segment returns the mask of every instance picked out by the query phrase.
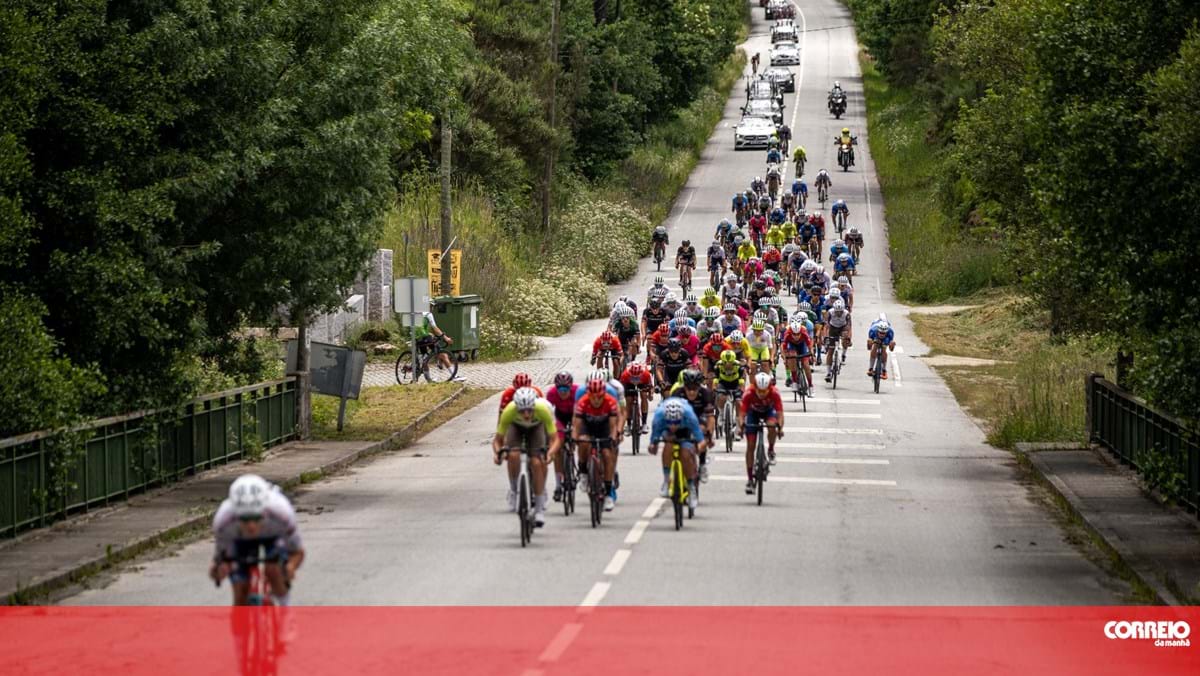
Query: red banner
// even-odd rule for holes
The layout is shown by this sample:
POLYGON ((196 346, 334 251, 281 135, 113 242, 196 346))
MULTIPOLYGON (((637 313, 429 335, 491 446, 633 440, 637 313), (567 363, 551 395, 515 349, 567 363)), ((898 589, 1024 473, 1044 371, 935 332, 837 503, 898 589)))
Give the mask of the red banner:
POLYGON ((232 673, 263 674, 283 673, 570 674, 682 673, 687 674, 793 674, 800 672, 835 674, 1026 674, 1087 675, 1148 673, 1200 675, 1200 654, 1190 630, 1200 625, 1200 609, 1154 607, 620 607, 590 608, 496 607, 317 607, 269 608, 111 607, 87 608, 35 607, 0 609, 3 672, 7 674, 107 673, 169 675, 232 673))

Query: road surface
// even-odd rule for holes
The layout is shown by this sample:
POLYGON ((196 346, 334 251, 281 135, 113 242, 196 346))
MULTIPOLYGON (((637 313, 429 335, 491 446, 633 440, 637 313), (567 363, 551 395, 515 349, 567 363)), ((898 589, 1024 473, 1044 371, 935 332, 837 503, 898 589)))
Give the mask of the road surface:
MULTIPOLYGON (((788 408, 786 433, 761 508, 745 495, 742 455, 713 452, 712 480, 703 487, 700 508, 681 533, 674 531, 670 511, 657 496, 661 475, 657 457, 622 455, 620 502, 598 530, 590 528, 586 508, 569 518, 552 502, 546 527, 537 532, 530 550, 519 547, 516 519, 504 509, 506 478, 489 460, 496 401, 490 400, 400 453, 387 455, 304 489, 296 501, 308 554, 293 596, 297 604, 740 604, 1115 604, 1125 591, 1067 541, 1063 531, 1022 483, 1011 454, 991 448, 939 378, 917 357, 926 352, 893 295, 887 266, 883 206, 868 145, 857 47, 848 11, 836 0, 804 0, 795 22, 804 30, 797 92, 785 100, 795 139, 809 150, 808 179, 823 165, 833 174, 832 197, 847 200, 854 224, 866 234, 862 272, 855 284, 856 327, 862 335, 867 318, 885 310, 895 325, 901 349, 879 395, 872 394, 862 345, 853 349, 836 391, 829 391, 816 374, 818 395, 805 415, 788 408), (833 137, 845 124, 860 136, 857 165, 848 175, 836 170, 833 137), (824 110, 825 93, 836 78, 849 93, 847 117, 836 121, 824 110)), ((744 96, 744 82, 736 84, 721 121, 667 221, 673 243, 688 237, 703 253, 734 192, 765 171, 764 151, 734 152, 732 134, 744 96)), ((124 569, 101 588, 86 590, 63 601, 72 604, 227 604, 230 596, 204 578, 212 544, 205 540, 124 569)), ((541 357, 568 362, 577 376, 585 374, 587 351, 602 322, 582 322, 567 335, 549 341, 541 357)), ((768 25, 755 2, 753 30, 746 48, 768 59, 768 25)), ((610 290, 643 299, 654 274, 647 258, 635 278, 610 290)))

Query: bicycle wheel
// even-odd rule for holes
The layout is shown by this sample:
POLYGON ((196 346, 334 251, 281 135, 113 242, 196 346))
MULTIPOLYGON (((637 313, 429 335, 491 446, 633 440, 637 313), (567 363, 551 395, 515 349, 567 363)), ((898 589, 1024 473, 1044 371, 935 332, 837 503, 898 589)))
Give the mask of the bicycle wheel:
POLYGON ((840 372, 840 363, 838 351, 837 351, 836 346, 832 354, 832 362, 831 366, 832 372, 832 389, 836 390, 838 376, 840 372))
POLYGON ((404 350, 399 356, 395 365, 395 373, 397 384, 409 384, 415 381, 414 371, 412 361, 412 354, 411 350, 404 350))
POLYGON ((724 412, 724 433, 726 453, 732 453, 735 439, 734 420, 734 416, 733 407, 730 399, 727 399, 724 412))
POLYGON ((451 355, 449 355, 450 368, 447 368, 442 366, 436 355, 431 355, 424 360, 422 371, 427 382, 434 383, 442 383, 451 381, 457 375, 458 365, 458 361, 451 355))
POLYGON ((604 508, 605 494, 603 476, 603 458, 599 453, 595 453, 589 463, 589 469, 592 473, 591 486, 591 500, 594 512, 594 517, 593 528, 601 524, 604 508))
POLYGON ((528 543, 530 534, 527 527, 529 513, 529 494, 527 478, 523 473, 518 479, 518 508, 517 512, 519 520, 519 526, 521 545, 524 548, 528 543))
POLYGON ((763 502, 764 488, 767 472, 767 465, 768 461, 766 456, 764 436, 768 433, 764 426, 759 431, 757 442, 755 475, 757 492, 757 503, 760 507, 763 502))
POLYGON ((675 529, 680 530, 683 525, 683 505, 684 503, 683 490, 681 486, 682 470, 682 463, 677 459, 672 462, 670 476, 670 482, 672 489, 672 499, 675 522, 675 529))
POLYGON ((640 418, 640 401, 634 403, 630 416, 631 428, 631 445, 632 455, 637 455, 639 451, 641 431, 640 430, 641 423, 640 418))
POLYGON ((575 463, 573 450, 564 446, 562 452, 564 453, 563 466, 563 501, 564 513, 567 517, 572 514, 574 510, 575 486, 575 463))
POLYGON ((878 394, 879 392, 881 380, 881 360, 876 356, 873 360, 873 381, 874 393, 878 394))

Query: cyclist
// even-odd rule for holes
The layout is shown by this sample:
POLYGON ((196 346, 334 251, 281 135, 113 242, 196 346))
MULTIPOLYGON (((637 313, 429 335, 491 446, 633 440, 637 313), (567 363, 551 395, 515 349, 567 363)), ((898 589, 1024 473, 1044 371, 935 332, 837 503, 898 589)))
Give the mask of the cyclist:
POLYGON ((695 329, 690 324, 681 324, 678 328, 678 332, 676 337, 681 343, 684 350, 695 364, 700 350, 700 342, 695 329))
POLYGON ((782 193, 780 197, 780 206, 789 217, 794 213, 796 196, 790 190, 782 193))
POLYGON ((711 445, 715 429, 715 396, 712 390, 706 387, 704 375, 698 370, 692 368, 684 371, 681 375, 682 380, 674 385, 671 390, 671 397, 679 397, 688 402, 699 421, 706 443, 702 445, 699 451, 699 473, 701 482, 708 483, 708 470, 706 464, 707 447, 711 445))
POLYGON ((723 218, 718 224, 714 236, 714 240, 719 244, 725 241, 731 237, 734 231, 734 224, 727 218, 723 218))
POLYGON ((776 209, 779 217, 778 221, 774 222, 767 232, 765 240, 767 245, 780 248, 788 241, 782 227, 786 220, 786 214, 784 214, 782 209, 776 209))
POLYGON ((848 233, 845 237, 847 245, 849 246, 856 263, 861 255, 861 251, 864 245, 864 241, 862 233, 855 227, 851 227, 848 233))
POLYGON ((852 255, 848 252, 843 252, 838 255, 833 265, 833 273, 840 276, 848 276, 852 277, 856 271, 855 261, 852 255))
POLYGON ((620 340, 612 331, 605 329, 593 343, 593 349, 589 364, 595 366, 601 366, 604 354, 608 352, 612 362, 614 370, 619 370, 621 365, 621 357, 624 353, 624 349, 620 340))
MULTIPOLYGON (((579 386, 573 382, 573 375, 568 371, 564 370, 556 375, 552 387, 548 389, 545 399, 553 408, 560 446, 565 440, 566 434, 570 433, 573 423, 574 410, 578 395, 579 386)), ((556 453, 553 460, 555 470, 556 486, 553 496, 554 502, 561 502, 563 495, 563 480, 562 453, 556 453)))
POLYGON ((834 201, 831 210, 831 217, 834 224, 840 235, 846 226, 849 214, 849 210, 844 199, 839 199, 834 201))
MULTIPOLYGON (((770 243, 774 243, 769 239, 771 230, 778 230, 778 226, 781 226, 787 219, 787 212, 781 207, 776 207, 770 211, 768 222, 768 230, 763 242, 770 243)), ((777 232, 776 237, 781 235, 777 232)))
POLYGON ((728 337, 732 331, 741 330, 744 328, 744 322, 737 312, 737 306, 733 303, 728 303, 724 306, 722 315, 718 322, 721 335, 728 337))
POLYGON ((790 386, 800 377, 805 377, 809 392, 813 391, 811 371, 811 337, 805 326, 804 319, 796 316, 789 324, 780 341, 785 357, 785 364, 787 371, 786 386, 790 386))
POLYGON ((832 379, 832 363, 833 353, 831 348, 840 340, 842 348, 841 360, 844 364, 846 357, 846 351, 852 344, 852 329, 851 314, 842 300, 839 298, 833 301, 832 306, 824 311, 824 319, 825 331, 824 338, 827 349, 826 361, 827 369, 825 380, 829 383, 832 379))
POLYGON ((648 364, 656 364, 661 354, 665 349, 671 337, 670 327, 669 323, 664 322, 654 333, 647 337, 647 348, 648 364))
POLYGON ((616 499, 615 482, 617 459, 617 445, 621 434, 622 422, 617 397, 623 397, 624 392, 619 392, 614 396, 605 373, 594 370, 588 377, 585 393, 576 404, 573 434, 577 441, 579 467, 581 475, 586 472, 593 443, 603 443, 601 450, 604 466, 604 475, 606 495, 604 507, 607 512, 614 508, 616 499))
POLYGON ((768 165, 776 165, 782 163, 783 157, 777 143, 776 147, 769 148, 766 161, 768 165))
POLYGON ((847 309, 853 309, 853 299, 854 291, 852 286, 851 286, 849 278, 845 276, 841 276, 837 278, 837 287, 840 291, 842 298, 846 304, 847 309))
POLYGON ((762 258, 763 265, 767 270, 777 272, 782 262, 782 254, 776 246, 768 244, 762 258))
POLYGON ((752 284, 757 279, 761 276, 765 269, 760 258, 755 257, 747 260, 743 268, 743 280, 746 285, 752 284))
MULTIPOLYGON (((883 345, 887 347, 888 351, 881 351, 882 379, 887 379, 887 352, 895 349, 894 331, 882 312, 878 319, 873 322, 868 330, 867 350, 870 359, 876 345, 883 345)), ((874 377, 874 370, 869 368, 868 376, 874 377)))
MULTIPOLYGON (((712 383, 716 398, 716 409, 723 412, 727 398, 732 398, 740 406, 742 392, 745 386, 746 367, 739 361, 738 355, 735 351, 726 349, 721 352, 714 369, 712 383)), ((739 441, 741 434, 741 428, 740 423, 737 427, 739 441)))
POLYGON ((663 309, 669 313, 669 317, 674 317, 680 307, 677 297, 674 293, 668 292, 664 298, 663 309))
POLYGON ((826 169, 820 169, 816 178, 814 181, 814 185, 820 192, 823 187, 827 200, 828 191, 832 186, 831 178, 826 169))
POLYGON ((710 272, 710 284, 715 284, 720 277, 726 271, 726 251, 720 240, 714 240, 710 245, 706 253, 707 257, 707 265, 710 272))
POLYGON ((738 259, 744 263, 744 262, 757 257, 757 249, 753 241, 749 239, 747 239, 738 247, 737 254, 738 259))
POLYGON ((641 427, 640 432, 645 434, 646 428, 649 403, 653 386, 653 376, 643 363, 633 362, 624 370, 619 379, 623 386, 627 409, 631 409, 635 404, 639 404, 641 427))
POLYGON ((647 302, 648 306, 655 298, 660 298, 665 295, 668 291, 665 285, 663 275, 658 275, 654 278, 652 286, 647 291, 647 302))
POLYGON ((733 213, 738 224, 743 223, 747 217, 749 209, 749 202, 744 193, 738 192, 733 196, 732 201, 731 212, 733 213))
POLYGON ((751 332, 745 336, 748 344, 748 350, 747 355, 750 362, 756 363, 760 371, 767 372, 768 366, 772 363, 773 337, 768 331, 764 319, 757 318, 751 323, 751 332))
POLYGON ((721 306, 721 301, 716 289, 709 287, 704 290, 699 301, 700 306, 705 310, 712 308, 718 309, 718 314, 721 306))
POLYGON ((785 123, 778 126, 777 134, 780 140, 782 153, 786 154, 788 149, 791 138, 791 131, 789 126, 785 123))
POLYGON ((838 254, 847 253, 849 250, 843 239, 837 237, 832 243, 829 251, 830 253, 829 260, 832 262, 836 261, 838 254))
MULTIPOLYGON (((697 472, 695 464, 695 453, 704 447, 704 438, 697 415, 684 400, 677 398, 670 398, 657 408, 654 416, 648 450, 651 455, 657 454, 659 444, 668 436, 672 437, 673 442, 679 444, 681 451, 680 457, 689 485, 689 506, 694 510, 698 504, 695 487, 697 472)), ((668 497, 670 489, 669 485, 670 467, 674 456, 665 448, 662 456, 664 481, 660 491, 660 497, 668 497)))
POLYGON ((700 355, 702 368, 704 373, 711 376, 718 360, 725 349, 724 344, 724 337, 720 330, 715 330, 710 333, 705 341, 702 345, 700 355))
POLYGON ((796 176, 798 177, 803 176, 805 164, 807 158, 805 148, 802 146, 797 146, 793 152, 793 161, 796 166, 796 176))
MULTIPOLYGON (((771 195, 765 191, 760 194, 758 200, 758 211, 760 215, 765 215, 770 209, 774 200, 771 195)), ((775 172, 776 186, 779 178, 778 172, 775 172)))
MULTIPOLYGON (((747 241, 757 250, 761 244, 768 224, 764 209, 762 213, 757 213, 751 217, 748 223, 750 236, 747 241)), ((741 251, 739 248, 739 257, 744 259, 741 255, 741 251)))
POLYGON ((426 310, 422 315, 422 321, 414 328, 417 349, 424 353, 437 351, 437 360, 442 369, 451 369, 450 354, 443 350, 437 350, 437 342, 442 339, 448 345, 453 345, 453 339, 442 331, 437 325, 432 313, 426 310))
POLYGON ((754 376, 753 383, 742 398, 740 409, 740 423, 747 442, 746 451, 746 464, 748 480, 745 493, 750 494, 754 492, 753 468, 757 435, 764 424, 773 426, 768 430, 768 456, 771 464, 775 463, 775 439, 784 437, 784 411, 781 396, 772 383, 772 377, 765 373, 759 373, 754 376))
POLYGON ((814 256, 819 254, 819 246, 817 243, 817 229, 815 223, 806 218, 801 215, 797 236, 803 248, 811 252, 814 256))
POLYGON ((645 337, 648 343, 650 337, 658 328, 669 320, 670 316, 657 299, 652 299, 648 304, 642 315, 640 333, 645 337))
POLYGON ((652 236, 652 240, 656 256, 661 252, 662 257, 665 257, 666 247, 669 243, 669 236, 667 230, 664 226, 660 225, 655 227, 652 236))
POLYGON ((718 322, 721 312, 717 307, 708 307, 704 309, 704 316, 702 320, 697 323, 696 334, 697 338, 703 343, 708 340, 709 336, 713 334, 722 335, 718 322))
POLYGON ((540 398, 542 391, 532 385, 532 379, 530 375, 524 372, 519 372, 513 377, 512 385, 503 391, 501 397, 498 411, 502 413, 503 411, 512 400, 514 395, 517 390, 525 387, 532 387, 540 398))
POLYGON ((724 346, 726 350, 734 351, 743 365, 749 370, 750 360, 750 351, 749 344, 741 330, 734 330, 725 340, 724 346))
POLYGON ((704 309, 699 303, 698 299, 694 293, 689 292, 685 298, 683 309, 687 318, 691 320, 692 327, 696 328, 704 316, 704 309))
POLYGON ((685 239, 681 242, 681 246, 677 250, 674 266, 679 270, 681 286, 690 288, 691 284, 691 273, 696 265, 696 252, 695 247, 691 245, 690 240, 685 239))
POLYGON ((290 586, 305 556, 294 508, 279 488, 256 474, 245 474, 232 481, 228 496, 220 505, 213 519, 212 528, 215 539, 215 551, 208 575, 218 584, 226 577, 230 577, 233 605, 248 605, 250 569, 259 559, 260 547, 264 554, 264 571, 275 605, 287 607, 290 603, 290 586))
MULTIPOLYGON (((750 187, 755 196, 762 194, 766 192, 766 184, 761 176, 755 176, 751 182, 750 187)), ((756 205, 757 200, 751 203, 756 205)))
POLYGON ((798 176, 794 180, 791 187, 792 194, 795 195, 795 210, 800 211, 806 208, 808 196, 808 186, 806 182, 798 176))
POLYGON ((786 220, 780 227, 783 237, 783 247, 794 244, 794 243, 797 232, 797 225, 791 220, 786 220))
POLYGON ((681 328, 686 326, 695 329, 696 323, 689 316, 686 308, 679 308, 675 313, 674 318, 669 323, 670 336, 677 336, 681 328))
POLYGON ((666 394, 672 384, 676 382, 682 371, 691 366, 695 360, 684 349, 682 341, 678 338, 671 338, 668 342, 666 348, 659 356, 657 368, 658 383, 660 391, 666 394))
POLYGON ((626 306, 620 310, 616 323, 612 325, 610 330, 616 334, 618 340, 624 349, 623 359, 624 363, 632 362, 638 356, 641 339, 639 325, 634 319, 634 310, 626 306))
POLYGON ((821 258, 822 247, 825 235, 825 220, 823 215, 819 212, 815 212, 809 216, 810 223, 814 225, 816 229, 817 251, 817 258, 821 258))
MULTIPOLYGON (((556 428, 554 410, 549 402, 539 397, 532 388, 521 388, 501 415, 492 444, 493 462, 498 466, 501 462, 500 454, 503 448, 528 452, 533 492, 536 497, 534 508, 534 524, 540 528, 545 522, 544 514, 546 501, 545 487, 547 454, 552 461, 558 451, 560 443, 556 428)), ((509 493, 507 498, 509 510, 515 511, 517 498, 517 483, 520 470, 520 456, 510 452, 508 456, 509 493)))
POLYGON ((726 304, 738 300, 742 297, 743 293, 742 287, 739 283, 739 277, 734 272, 728 272, 725 277, 725 282, 721 290, 722 303, 726 304))

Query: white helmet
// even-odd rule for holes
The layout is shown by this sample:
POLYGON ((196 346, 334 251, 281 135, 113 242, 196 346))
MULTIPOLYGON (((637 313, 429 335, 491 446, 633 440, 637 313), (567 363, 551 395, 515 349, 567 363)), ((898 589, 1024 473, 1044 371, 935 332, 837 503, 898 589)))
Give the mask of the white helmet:
POLYGON ((810 259, 806 259, 801 265, 801 272, 808 273, 813 271, 818 268, 818 264, 814 260, 810 259))
POLYGON ((693 292, 689 292, 685 297, 685 304, 694 304, 698 302, 698 298, 693 292))
POLYGON ((755 386, 759 389, 766 389, 770 387, 772 379, 768 373, 760 372, 755 375, 755 386))
POLYGON ((665 303, 670 304, 668 303, 678 302, 677 296, 672 292, 668 292, 665 297, 665 303))
POLYGON ((619 314, 622 308, 627 308, 628 306, 623 301, 619 300, 613 304, 612 310, 619 314))
POLYGON ((833 241, 833 246, 845 246, 845 243, 843 239, 839 238, 838 238, 833 241))
POLYGON ((230 486, 229 497, 237 517, 260 517, 267 503, 272 485, 260 476, 253 474, 246 474, 237 478, 230 486))
POLYGON ((846 307, 844 301, 840 299, 835 300, 833 304, 833 310, 842 310, 846 307))
POLYGON ((663 410, 664 418, 667 422, 681 422, 684 416, 684 409, 682 403, 676 398, 672 398, 665 401, 663 410))
POLYGON ((724 280, 726 283, 731 282, 737 282, 739 278, 735 273, 730 272, 726 274, 724 280))
POLYGON ((720 310, 715 306, 711 306, 704 309, 704 317, 711 320, 717 318, 720 314, 720 310))
POLYGON ((886 320, 882 320, 876 325, 876 329, 878 333, 886 333, 891 330, 890 324, 886 320))
POLYGON ((625 306, 619 310, 619 318, 630 318, 635 316, 634 310, 628 306, 625 306))
POLYGON ((843 275, 836 280, 840 284, 849 284, 849 279, 847 276, 843 275))
POLYGON ((830 298, 836 299, 840 299, 841 295, 840 288, 835 286, 829 290, 829 294, 830 298))
POLYGON ((744 341, 744 336, 740 330, 734 329, 730 334, 728 339, 735 343, 741 342, 743 339, 744 341))
POLYGON ((675 312, 674 317, 676 319, 688 319, 688 314, 686 310, 681 308, 675 312))
POLYGON ((536 391, 528 387, 524 387, 517 390, 513 396, 513 402, 518 410, 530 410, 534 408, 538 397, 536 391))

